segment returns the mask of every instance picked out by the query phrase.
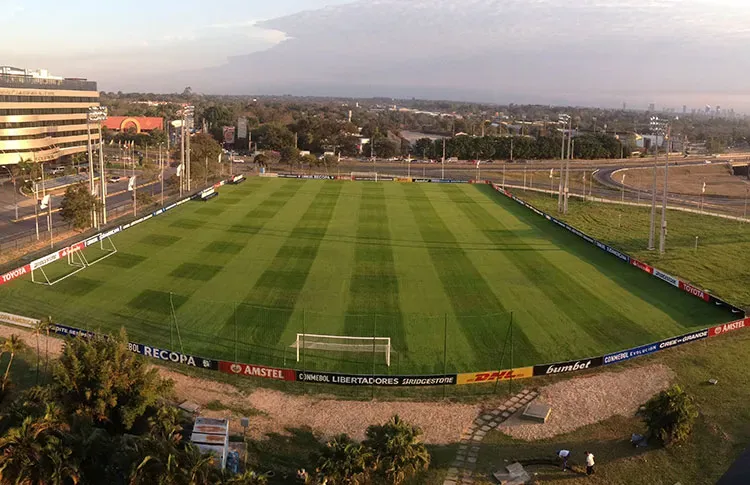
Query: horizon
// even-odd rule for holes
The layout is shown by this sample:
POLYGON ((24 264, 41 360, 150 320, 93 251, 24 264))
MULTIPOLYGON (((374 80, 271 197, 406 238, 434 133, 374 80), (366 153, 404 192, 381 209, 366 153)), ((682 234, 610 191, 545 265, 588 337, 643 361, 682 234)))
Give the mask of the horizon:
POLYGON ((478 0, 440 0, 430 4, 384 0, 374 3, 357 0, 289 0, 271 5, 260 2, 231 2, 219 12, 193 0, 179 10, 166 3, 154 6, 138 0, 129 5, 108 6, 101 13, 108 21, 99 25, 88 9, 94 2, 87 0, 72 8, 45 0, 30 6, 16 0, 0 0, 0 7, 8 13, 0 22, 7 38, 28 38, 24 25, 33 21, 41 26, 37 35, 20 43, 3 63, 29 69, 47 68, 52 74, 91 79, 104 92, 179 93, 187 86, 206 95, 324 97, 358 99, 379 98, 441 100, 499 105, 522 104, 620 109, 647 110, 652 103, 656 111, 702 110, 707 105, 742 114, 750 112, 750 94, 742 80, 750 65, 741 48, 750 37, 750 6, 739 0, 688 0, 680 3, 633 0, 626 11, 618 10, 615 0, 585 1, 573 6, 559 0, 543 0, 529 6, 520 1, 478 0), (650 14, 661 9, 672 16, 655 21, 650 14), (137 15, 149 5, 148 16, 137 15), (98 40, 94 48, 89 41, 92 35, 98 40))

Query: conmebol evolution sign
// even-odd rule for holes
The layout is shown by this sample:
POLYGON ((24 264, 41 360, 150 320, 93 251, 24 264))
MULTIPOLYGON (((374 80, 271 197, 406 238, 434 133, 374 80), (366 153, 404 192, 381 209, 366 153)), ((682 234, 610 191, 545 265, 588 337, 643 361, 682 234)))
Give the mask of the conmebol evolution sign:
POLYGON ((398 376, 377 375, 373 376, 316 372, 296 371, 296 381, 354 386, 381 386, 386 387, 409 386, 421 386, 452 385, 456 384, 456 375, 398 376))
POLYGON ((685 344, 697 340, 703 339, 709 337, 709 330, 704 329, 698 331, 667 339, 657 342, 634 348, 606 355, 603 358, 604 365, 607 365, 646 355, 665 349, 685 344))

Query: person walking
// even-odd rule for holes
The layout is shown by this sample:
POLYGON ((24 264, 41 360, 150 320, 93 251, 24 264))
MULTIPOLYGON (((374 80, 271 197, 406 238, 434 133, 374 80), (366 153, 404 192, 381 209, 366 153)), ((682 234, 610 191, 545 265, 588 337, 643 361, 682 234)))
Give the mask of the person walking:
POLYGON ((558 456, 562 461, 563 465, 562 466, 563 471, 565 471, 568 467, 568 460, 570 453, 571 452, 568 450, 563 449, 558 451, 558 456))
POLYGON ((591 453, 585 450, 584 455, 585 453, 586 469, 586 474, 590 476, 594 474, 595 472, 594 468, 595 464, 594 455, 591 453))

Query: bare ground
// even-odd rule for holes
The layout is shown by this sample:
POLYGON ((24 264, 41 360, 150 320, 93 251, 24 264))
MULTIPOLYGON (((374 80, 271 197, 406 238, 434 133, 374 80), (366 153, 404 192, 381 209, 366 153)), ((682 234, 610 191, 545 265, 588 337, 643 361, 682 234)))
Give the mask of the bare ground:
MULTIPOLYGON (((725 163, 718 161, 712 164, 675 167, 669 167, 669 188, 670 192, 697 196, 701 195, 704 181, 706 184, 705 196, 719 196, 744 198, 750 185, 749 181, 743 177, 733 175, 730 167, 725 163)), ((612 178, 617 182, 622 182, 622 174, 625 173, 625 185, 632 188, 650 192, 653 184, 653 168, 636 168, 625 171, 619 171, 613 174, 612 178)), ((657 170, 657 192, 661 191, 663 187, 664 170, 662 162, 657 170)))
POLYGON ((558 382, 541 389, 537 402, 542 402, 551 406, 552 410, 549 420, 544 424, 532 423, 520 419, 520 411, 499 426, 498 430, 515 438, 530 441, 549 438, 575 430, 584 426, 597 423, 616 415, 629 417, 634 415, 638 408, 654 395, 668 387, 675 376, 674 372, 664 364, 655 364, 616 372, 603 372, 591 376, 575 378, 558 382))
MULTIPOLYGON (((345 432, 356 439, 363 439, 365 430, 370 424, 386 422, 394 413, 423 429, 425 442, 431 444, 448 444, 458 442, 462 433, 482 411, 501 403, 488 400, 482 403, 468 404, 447 402, 363 401, 336 400, 320 396, 301 396, 260 388, 246 394, 231 385, 189 376, 157 366, 162 376, 174 381, 175 401, 190 401, 202 407, 215 400, 230 409, 219 411, 201 410, 202 415, 217 417, 229 417, 232 433, 242 433, 239 421, 242 411, 251 411, 249 435, 259 440, 269 433, 287 434, 287 429, 309 428, 323 439, 345 432)), ((662 363, 616 372, 603 372, 595 375, 564 380, 540 389, 537 400, 551 405, 553 409, 547 424, 530 424, 521 420, 518 412, 497 429, 513 437, 530 441, 553 437, 606 419, 616 415, 631 416, 653 395, 668 387, 674 376, 673 371, 662 363)), ((6 338, 15 333, 32 349, 36 348, 36 334, 0 324, 0 338, 6 338)), ((49 354, 55 358, 62 353, 64 340, 49 337, 49 354)), ((43 334, 39 338, 40 351, 44 353, 47 338, 43 334)))

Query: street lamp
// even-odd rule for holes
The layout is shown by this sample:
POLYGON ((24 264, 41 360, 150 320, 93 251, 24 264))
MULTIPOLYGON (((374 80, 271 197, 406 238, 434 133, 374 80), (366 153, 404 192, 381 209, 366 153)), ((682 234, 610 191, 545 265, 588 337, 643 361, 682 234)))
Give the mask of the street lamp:
MULTIPOLYGON (((102 215, 101 224, 107 224, 107 215, 106 204, 107 192, 105 176, 105 170, 103 150, 103 144, 102 121, 106 120, 108 116, 107 108, 102 106, 93 106, 89 108, 87 119, 87 128, 93 122, 97 122, 99 134, 99 151, 100 179, 102 206, 102 215)), ((89 164, 91 188, 93 194, 93 156, 91 147, 89 147, 89 164)), ((89 144, 90 142, 90 128, 89 129, 89 144)))

